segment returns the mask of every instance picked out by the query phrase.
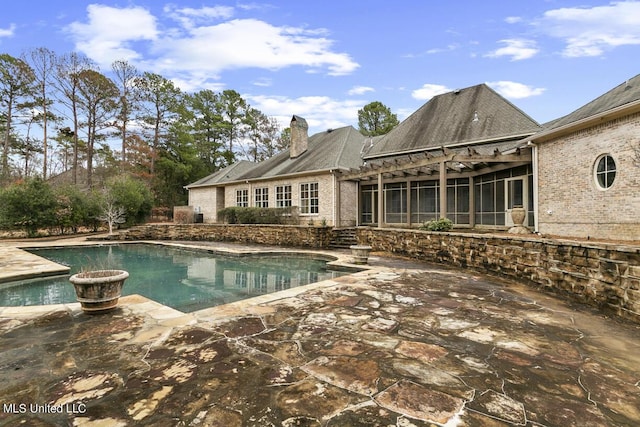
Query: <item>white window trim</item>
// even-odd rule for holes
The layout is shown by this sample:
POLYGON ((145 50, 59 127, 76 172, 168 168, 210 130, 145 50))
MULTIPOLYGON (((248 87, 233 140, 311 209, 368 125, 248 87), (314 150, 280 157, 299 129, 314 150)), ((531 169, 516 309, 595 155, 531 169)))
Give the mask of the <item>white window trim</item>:
POLYGON ((292 207, 293 205, 293 185, 291 184, 283 184, 279 185, 275 185, 274 192, 274 206, 277 208, 281 208, 292 207), (289 199, 286 199, 278 200, 278 188, 283 188, 283 193, 282 191, 283 197, 286 195, 285 187, 289 187, 289 199), (278 203, 286 201, 286 200, 290 201, 288 206, 279 206, 278 203))
POLYGON ((255 188, 254 189, 254 206, 259 207, 263 207, 268 208, 269 206, 269 188, 267 187, 257 187, 255 188), (259 201, 258 199, 258 194, 260 197, 259 201))
MULTIPOLYGON (((319 182, 315 181, 313 182, 306 182, 300 183, 298 188, 299 192, 298 196, 299 202, 299 216, 319 216, 320 212, 319 182), (313 199, 310 195, 309 199, 309 212, 305 213, 302 212, 303 205, 302 207, 302 199, 303 201, 302 194, 303 193, 302 186, 305 185, 313 185, 314 183, 317 187, 317 196, 316 198, 318 202, 317 209, 318 207, 318 212, 311 212, 311 201, 313 199)), ((309 193, 311 193, 311 188, 309 188, 309 193)))
POLYGON ((244 188, 246 189, 236 189, 236 202, 235 206, 240 207, 249 207, 250 205, 250 200, 249 189, 244 188), (239 200, 241 196, 242 198, 242 203, 244 203, 245 201, 245 196, 246 194, 246 205, 240 204, 239 200))
POLYGON ((617 180, 619 171, 618 167, 618 163, 614 157, 614 156, 609 153, 603 153, 597 157, 593 165, 592 171, 593 171, 592 178, 593 176, 593 181, 597 190, 602 191, 607 191, 614 187, 617 180), (614 163, 615 167, 614 171, 615 175, 612 183, 607 188, 601 185, 598 179, 598 166, 601 160, 607 157, 611 157, 614 163))

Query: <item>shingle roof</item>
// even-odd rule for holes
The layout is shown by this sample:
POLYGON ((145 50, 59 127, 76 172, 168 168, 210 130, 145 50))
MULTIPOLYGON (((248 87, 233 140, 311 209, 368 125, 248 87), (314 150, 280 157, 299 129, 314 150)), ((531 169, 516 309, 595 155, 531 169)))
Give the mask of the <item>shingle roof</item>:
POLYGON ((289 150, 287 150, 259 163, 244 161, 237 162, 198 181, 187 186, 187 188, 202 186, 213 185, 242 180, 265 178, 269 178, 298 173, 336 169, 341 169, 357 168, 362 164, 361 151, 366 138, 350 125, 349 126, 317 133, 309 137, 307 151, 291 160, 289 150))
POLYGON ((211 174, 185 187, 188 188, 202 186, 209 186, 221 183, 227 181, 233 181, 246 172, 257 165, 257 163, 244 160, 241 160, 211 174))
POLYGON ((239 179, 267 178, 297 173, 343 168, 356 168, 362 164, 361 151, 366 138, 350 125, 349 126, 317 133, 309 137, 307 151, 292 160, 288 150, 257 164, 256 167, 239 177, 239 179))
POLYGON ((545 130, 555 129, 599 114, 635 101, 640 100, 640 74, 617 86, 604 94, 569 114, 545 124, 545 130))
POLYGON ((416 151, 455 144, 485 142, 510 138, 519 138, 535 133, 541 129, 539 124, 485 84, 475 86, 439 95, 430 100, 380 140, 368 151, 365 158, 382 157, 398 153, 416 151))

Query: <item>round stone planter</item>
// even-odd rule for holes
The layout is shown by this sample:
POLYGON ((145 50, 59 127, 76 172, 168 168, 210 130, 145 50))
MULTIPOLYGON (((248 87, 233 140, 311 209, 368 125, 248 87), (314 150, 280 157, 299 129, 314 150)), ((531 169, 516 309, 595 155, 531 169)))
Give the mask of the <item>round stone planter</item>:
POLYGON ((353 259, 353 264, 367 264, 369 255, 372 249, 371 246, 361 245, 351 245, 350 248, 352 253, 353 259))
POLYGON ((96 270, 78 273, 70 277, 69 280, 74 286, 76 293, 76 297, 85 313, 96 314, 110 311, 116 307, 125 281, 129 276, 128 271, 119 270, 96 270))

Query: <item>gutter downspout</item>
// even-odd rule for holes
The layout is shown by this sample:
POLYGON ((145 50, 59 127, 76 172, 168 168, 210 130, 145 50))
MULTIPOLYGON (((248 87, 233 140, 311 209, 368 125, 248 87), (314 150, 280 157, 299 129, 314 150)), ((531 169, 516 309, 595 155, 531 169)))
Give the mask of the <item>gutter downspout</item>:
POLYGON ((332 220, 334 228, 339 227, 339 222, 338 224, 339 218, 338 208, 340 203, 339 196, 340 192, 336 190, 338 185, 337 181, 336 176, 333 170, 330 171, 332 178, 332 184, 333 212, 332 214, 333 216, 332 220))
POLYGON ((531 140, 526 144, 531 147, 532 151, 532 155, 533 195, 534 227, 534 232, 539 233, 539 202, 538 198, 539 194, 539 177, 538 164, 539 166, 538 157, 538 148, 531 140))

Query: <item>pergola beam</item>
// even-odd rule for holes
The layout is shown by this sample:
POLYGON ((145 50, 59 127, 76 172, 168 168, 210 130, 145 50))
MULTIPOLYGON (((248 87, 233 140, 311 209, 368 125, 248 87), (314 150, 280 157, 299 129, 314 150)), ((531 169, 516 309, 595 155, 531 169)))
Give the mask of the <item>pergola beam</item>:
MULTIPOLYGON (((512 154, 502 154, 496 150, 491 154, 478 154, 476 150, 472 149, 464 153, 452 153, 441 156, 429 156, 418 159, 413 155, 409 156, 404 162, 397 159, 391 160, 384 160, 380 163, 376 162, 372 162, 361 168, 355 173, 348 172, 338 179, 343 180, 356 180, 363 179, 370 176, 375 176, 381 173, 394 175, 397 172, 415 170, 419 172, 424 168, 433 171, 432 166, 450 162, 460 163, 472 170, 478 170, 472 165, 480 165, 498 163, 512 163, 531 162, 531 152, 527 150, 519 150, 512 154)), ((454 170, 461 172, 454 167, 454 170)), ((448 164, 447 168, 451 168, 448 164)))

